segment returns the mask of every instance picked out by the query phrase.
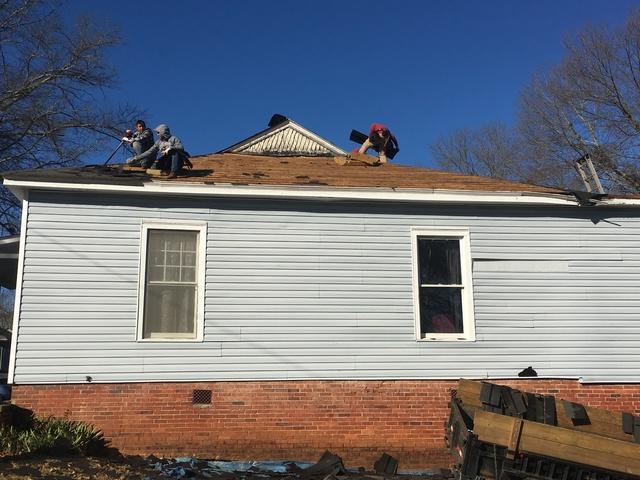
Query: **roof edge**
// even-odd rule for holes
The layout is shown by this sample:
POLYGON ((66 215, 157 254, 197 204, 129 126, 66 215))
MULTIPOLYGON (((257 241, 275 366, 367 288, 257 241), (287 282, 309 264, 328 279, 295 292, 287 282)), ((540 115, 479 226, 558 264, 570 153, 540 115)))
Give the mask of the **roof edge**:
MULTIPOLYGON (((377 187, 373 188, 312 186, 270 186, 258 185, 208 184, 162 181, 147 182, 141 185, 85 184, 75 183, 24 181, 5 179, 3 184, 20 199, 30 190, 95 191, 109 193, 158 194, 192 195, 197 196, 249 197, 342 200, 353 200, 442 203, 463 203, 527 205, 554 205, 577 206, 578 202, 573 196, 538 192, 514 191, 490 192, 467 190, 421 189, 377 187)), ((632 206, 640 206, 640 199, 632 206)), ((598 202, 602 205, 608 202, 598 202)))

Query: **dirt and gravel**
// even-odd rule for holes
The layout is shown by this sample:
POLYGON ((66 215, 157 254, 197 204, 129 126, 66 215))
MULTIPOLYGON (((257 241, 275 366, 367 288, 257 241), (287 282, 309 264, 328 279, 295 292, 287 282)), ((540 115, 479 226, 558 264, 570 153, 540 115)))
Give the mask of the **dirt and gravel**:
POLYGON ((124 456, 110 458, 74 456, 53 457, 40 455, 24 455, 16 457, 0 457, 0 479, 15 480, 48 479, 114 480, 154 479, 167 478, 162 473, 154 469, 148 460, 140 457, 124 456))

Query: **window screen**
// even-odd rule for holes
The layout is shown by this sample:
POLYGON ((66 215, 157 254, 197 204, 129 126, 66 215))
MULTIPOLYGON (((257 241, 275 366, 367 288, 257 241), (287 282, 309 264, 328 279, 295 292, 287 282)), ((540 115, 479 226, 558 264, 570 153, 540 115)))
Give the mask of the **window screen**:
POLYGON ((429 333, 464 333, 463 320, 462 295, 463 290, 460 257, 460 243, 458 239, 417 237, 418 252, 420 324, 422 338, 429 333))
POLYGON ((197 276, 199 232, 195 231, 158 229, 148 229, 147 246, 145 299, 143 329, 143 338, 196 338, 196 320, 197 276))

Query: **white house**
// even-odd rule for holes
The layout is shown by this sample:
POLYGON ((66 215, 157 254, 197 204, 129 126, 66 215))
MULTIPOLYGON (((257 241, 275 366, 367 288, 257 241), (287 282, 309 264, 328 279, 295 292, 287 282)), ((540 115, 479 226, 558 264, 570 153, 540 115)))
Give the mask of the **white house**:
POLYGON ((345 152, 289 120, 237 144, 220 153, 193 157, 193 174, 170 181, 149 177, 142 170, 89 167, 72 169, 23 171, 4 174, 4 184, 23 201, 22 229, 9 379, 15 402, 40 414, 65 415, 96 424, 117 447, 128 451, 244 458, 314 458, 328 447, 350 462, 370 461, 383 450, 400 458, 403 466, 445 465, 442 427, 450 391, 459 377, 512 381, 530 365, 539 377, 518 382, 529 390, 550 391, 587 404, 631 411, 640 407, 640 199, 608 197, 583 206, 569 191, 393 164, 375 167, 352 163, 340 167, 333 159, 345 152))

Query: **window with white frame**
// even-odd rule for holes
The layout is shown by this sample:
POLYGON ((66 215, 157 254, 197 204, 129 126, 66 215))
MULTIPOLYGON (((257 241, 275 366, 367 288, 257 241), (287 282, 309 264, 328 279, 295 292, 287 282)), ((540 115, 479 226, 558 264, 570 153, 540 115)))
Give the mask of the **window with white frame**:
POLYGON ((203 328, 204 290, 204 248, 206 240, 206 225, 169 224, 143 223, 142 236, 143 240, 140 303, 139 340, 201 340, 203 328))
POLYGON ((475 331, 473 307, 470 247, 468 230, 456 229, 429 229, 413 228, 412 233, 414 300, 416 319, 416 330, 417 338, 423 340, 475 340, 475 331))

